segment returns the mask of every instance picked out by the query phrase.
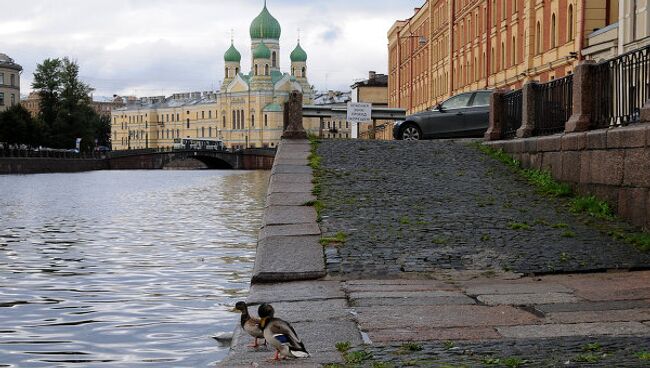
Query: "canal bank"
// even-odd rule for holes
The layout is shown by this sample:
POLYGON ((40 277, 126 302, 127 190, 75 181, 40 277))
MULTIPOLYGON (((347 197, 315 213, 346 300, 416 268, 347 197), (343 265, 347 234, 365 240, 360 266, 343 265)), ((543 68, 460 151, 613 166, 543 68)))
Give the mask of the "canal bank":
POLYGON ((398 142, 325 141, 318 146, 321 166, 316 180, 321 222, 313 222, 319 216, 305 209, 305 204, 314 204, 314 184, 308 184, 308 141, 291 142, 293 154, 280 155, 287 143, 282 142, 272 176, 284 175, 275 187, 282 192, 268 192, 264 227, 261 231, 249 303, 271 302, 281 318, 291 321, 313 357, 305 360, 277 363, 266 362, 274 354, 271 350, 246 348, 251 338, 237 331, 230 356, 219 365, 225 367, 275 366, 384 367, 418 366, 423 367, 555 366, 640 367, 650 358, 650 272, 629 272, 650 267, 650 255, 593 228, 594 219, 570 213, 562 199, 545 197, 507 168, 462 141, 398 142), (318 251, 316 225, 322 233, 318 251), (312 281, 322 273, 321 266, 327 276, 312 281))

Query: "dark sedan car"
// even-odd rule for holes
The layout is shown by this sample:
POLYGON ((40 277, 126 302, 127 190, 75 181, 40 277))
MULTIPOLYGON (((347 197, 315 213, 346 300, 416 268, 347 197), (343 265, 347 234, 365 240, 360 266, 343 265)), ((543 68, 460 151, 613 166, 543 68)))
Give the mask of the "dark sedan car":
POLYGON ((393 132, 394 138, 400 140, 416 140, 438 138, 481 137, 485 134, 489 124, 490 98, 492 91, 488 90, 463 93, 452 97, 437 106, 432 110, 422 112, 408 116, 404 121, 395 123, 393 132))

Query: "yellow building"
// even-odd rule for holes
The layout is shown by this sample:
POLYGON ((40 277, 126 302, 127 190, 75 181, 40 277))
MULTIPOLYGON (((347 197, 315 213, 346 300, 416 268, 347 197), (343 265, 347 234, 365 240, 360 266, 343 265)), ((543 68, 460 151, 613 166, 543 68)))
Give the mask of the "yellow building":
POLYGON ((22 71, 22 67, 16 63, 10 57, 5 54, 0 53, 0 112, 4 111, 10 107, 20 103, 20 74, 22 71))
MULTIPOLYGON (((112 141, 114 150, 157 148, 171 148, 174 138, 217 138, 223 140, 228 149, 274 147, 279 143, 283 130, 283 107, 291 91, 302 91, 305 105, 312 102, 313 92, 307 77, 307 55, 299 43, 290 55, 291 61, 290 73, 283 73, 280 68, 280 45, 281 25, 270 13, 265 5, 262 11, 250 26, 252 67, 248 73, 243 73, 241 67, 241 53, 234 47, 234 40, 224 56, 225 65, 223 82, 219 92, 201 92, 175 95, 169 98, 161 97, 144 98, 127 104, 126 108, 115 110, 112 115, 112 141)), ((306 128, 312 132, 318 132, 318 122, 310 121, 306 128)))

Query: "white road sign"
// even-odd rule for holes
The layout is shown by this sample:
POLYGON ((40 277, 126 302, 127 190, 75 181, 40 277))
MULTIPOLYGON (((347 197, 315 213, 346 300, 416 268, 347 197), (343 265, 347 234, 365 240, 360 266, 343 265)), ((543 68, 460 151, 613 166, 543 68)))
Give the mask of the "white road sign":
POLYGON ((372 111, 372 103, 354 103, 350 102, 347 106, 347 121, 354 123, 363 123, 372 121, 371 115, 372 111))

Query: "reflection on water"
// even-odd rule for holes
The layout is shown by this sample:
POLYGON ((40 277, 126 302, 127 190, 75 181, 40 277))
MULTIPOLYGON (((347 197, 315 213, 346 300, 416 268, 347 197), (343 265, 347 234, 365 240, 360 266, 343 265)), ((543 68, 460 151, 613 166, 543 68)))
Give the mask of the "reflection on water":
POLYGON ((246 294, 253 264, 257 233, 261 220, 268 177, 268 172, 182 171, 130 171, 18 176, 0 176, 0 367, 155 367, 206 367, 223 358, 228 353, 209 337, 216 333, 232 331, 236 317, 227 307, 246 294))

